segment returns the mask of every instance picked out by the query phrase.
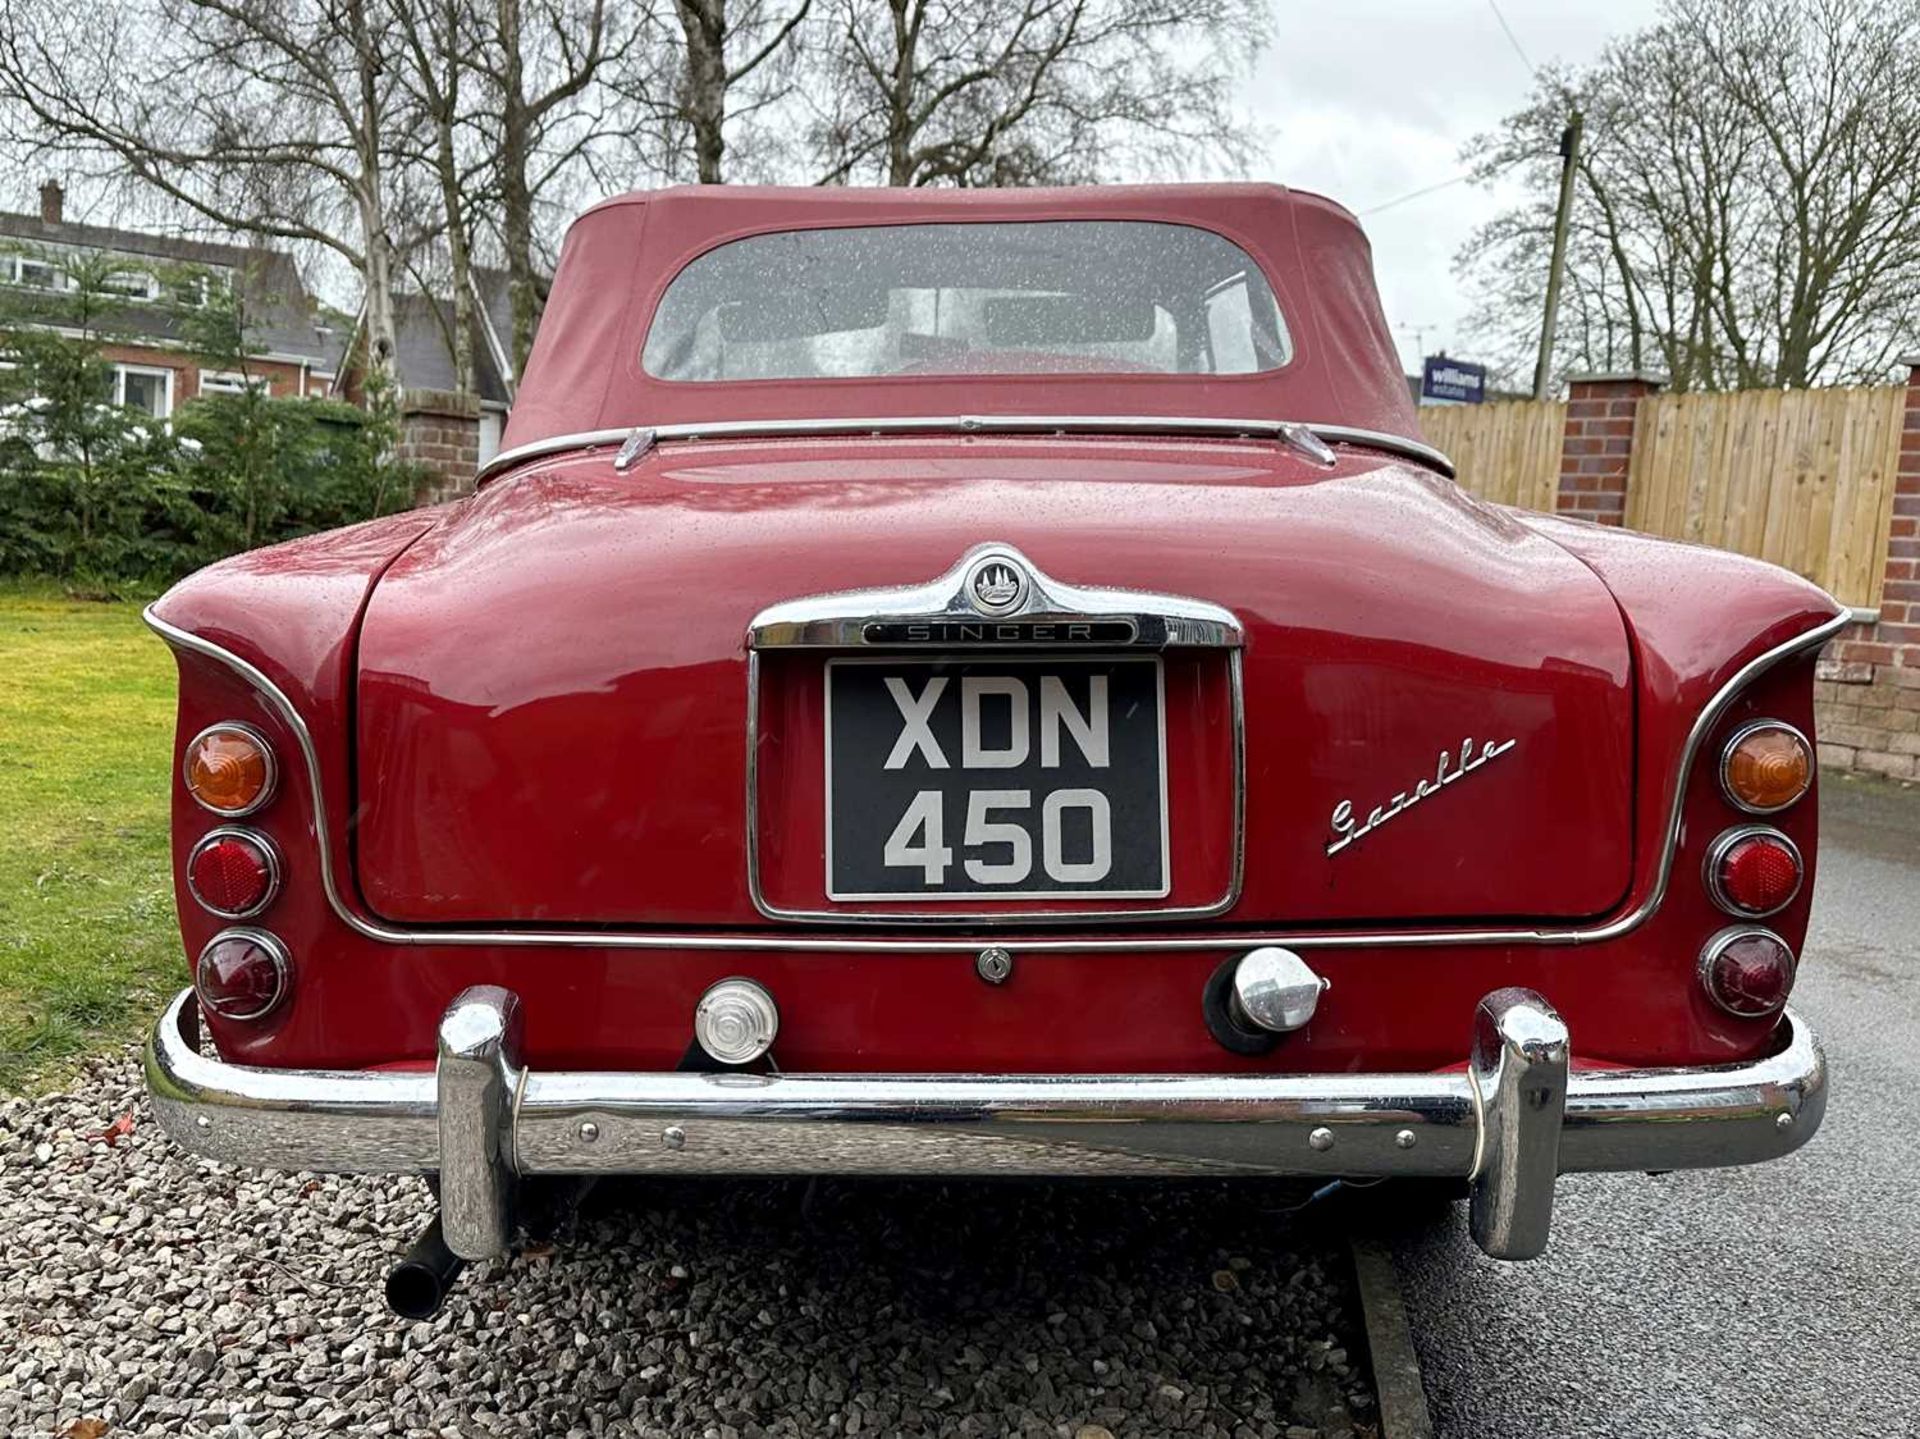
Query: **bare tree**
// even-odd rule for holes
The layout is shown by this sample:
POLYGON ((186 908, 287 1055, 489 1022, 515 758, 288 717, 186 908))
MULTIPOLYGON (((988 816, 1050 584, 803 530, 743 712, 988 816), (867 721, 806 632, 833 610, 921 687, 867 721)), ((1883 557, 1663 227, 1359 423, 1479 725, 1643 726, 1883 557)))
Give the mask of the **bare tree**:
POLYGON ((761 89, 751 96, 744 108, 752 111, 782 91, 786 79, 780 60, 789 57, 795 35, 811 9, 812 0, 793 0, 783 10, 762 0, 674 0, 685 61, 672 116, 690 135, 697 178, 702 183, 722 182, 731 97, 761 74, 778 77, 772 89, 761 89))
POLYGON ((1659 368, 1678 389, 1770 386, 1880 378, 1920 324, 1920 104, 1920 0, 1671 0, 1661 24, 1614 46, 1587 71, 1546 73, 1529 104, 1468 150, 1483 177, 1520 169, 1531 197, 1481 229, 1462 254, 1460 268, 1480 286, 1474 329, 1498 361, 1515 362, 1538 334, 1559 129, 1573 104, 1586 114, 1561 321, 1562 369, 1659 368))
POLYGON ((1233 170, 1248 158, 1248 134, 1231 112, 1233 81, 1266 44, 1269 22, 1263 6, 1243 0, 832 0, 824 40, 827 70, 815 132, 824 183, 876 180, 889 185, 1050 183, 1103 179, 1116 167, 1153 169, 1200 164, 1233 170))
POLYGON ((463 107, 463 81, 471 52, 480 40, 480 20, 469 0, 394 0, 394 20, 400 36, 404 78, 418 111, 418 129, 428 144, 419 159, 433 174, 449 271, 449 301, 452 317, 447 339, 457 392, 468 395, 474 388, 475 293, 468 195, 472 185, 471 167, 462 162, 461 130, 469 118, 463 107))
POLYGON ((482 82, 491 123, 488 137, 500 243, 507 271, 512 315, 511 359, 517 376, 524 368, 545 299, 548 272, 537 243, 537 206, 543 194, 560 182, 608 127, 608 119, 593 106, 596 85, 635 42, 646 19, 645 7, 608 6, 607 0, 495 0, 490 19, 469 57, 482 82))
POLYGON ((222 229, 317 246, 343 257, 362 276, 369 369, 385 373, 394 348, 392 290, 395 255, 388 162, 399 112, 388 0, 336 0, 326 5, 258 0, 118 0, 84 10, 47 0, 0 0, 0 95, 34 144, 183 209, 222 229))

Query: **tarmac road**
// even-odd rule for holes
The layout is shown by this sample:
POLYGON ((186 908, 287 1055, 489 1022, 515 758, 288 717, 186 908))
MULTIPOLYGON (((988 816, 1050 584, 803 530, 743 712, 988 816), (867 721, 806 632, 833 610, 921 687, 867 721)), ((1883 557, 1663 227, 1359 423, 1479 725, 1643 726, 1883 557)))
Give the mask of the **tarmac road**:
POLYGON ((1831 782, 1825 789, 1813 924, 1793 1003, 1823 1038, 1834 1074, 1830 1108, 1817 1139, 1785 1161, 1752 1169, 1678 1174, 1580 1176, 1562 1182, 1551 1249, 1541 1260, 1511 1266, 1484 1258, 1465 1236, 1463 1205, 1450 1226, 1398 1242, 1396 1254, 1438 1433, 1468 1439, 1508 1436, 1739 1436, 1743 1439, 1920 1435, 1920 1303, 1911 1270, 1920 1231, 1920 790, 1831 782))

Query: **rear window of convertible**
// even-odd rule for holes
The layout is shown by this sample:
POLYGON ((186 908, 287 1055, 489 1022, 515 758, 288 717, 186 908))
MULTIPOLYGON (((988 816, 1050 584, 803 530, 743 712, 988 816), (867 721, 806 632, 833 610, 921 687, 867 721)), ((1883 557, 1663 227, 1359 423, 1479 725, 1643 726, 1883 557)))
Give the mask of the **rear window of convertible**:
POLYGON ((641 356, 647 373, 669 381, 823 379, 907 375, 1091 373, 1250 374, 1286 365, 1292 349, 1283 316, 1267 280, 1245 251, 1221 236, 1192 226, 1135 221, 1053 221, 1021 223, 951 223, 789 231, 753 236, 719 246, 691 262, 669 285, 653 317, 641 356))

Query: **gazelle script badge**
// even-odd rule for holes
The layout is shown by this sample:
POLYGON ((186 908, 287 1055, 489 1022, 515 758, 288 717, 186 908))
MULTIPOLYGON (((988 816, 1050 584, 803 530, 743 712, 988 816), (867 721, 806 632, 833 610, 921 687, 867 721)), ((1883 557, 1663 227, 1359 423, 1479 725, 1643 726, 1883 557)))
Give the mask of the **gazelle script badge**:
POLYGON ((1356 822, 1353 802, 1343 799, 1334 808, 1330 821, 1333 837, 1326 845, 1326 855, 1334 855, 1405 810, 1454 783, 1515 747, 1517 740, 1477 742, 1469 737, 1461 743, 1457 757, 1450 751, 1441 751, 1432 780, 1422 777, 1411 789, 1396 793, 1387 804, 1374 807, 1363 822, 1356 822))
POLYGON ((977 609, 986 614, 1005 614, 1016 608, 1024 597, 1027 587, 1027 578, 1013 564, 1003 559, 996 558, 988 561, 975 570, 969 582, 972 602, 977 609))

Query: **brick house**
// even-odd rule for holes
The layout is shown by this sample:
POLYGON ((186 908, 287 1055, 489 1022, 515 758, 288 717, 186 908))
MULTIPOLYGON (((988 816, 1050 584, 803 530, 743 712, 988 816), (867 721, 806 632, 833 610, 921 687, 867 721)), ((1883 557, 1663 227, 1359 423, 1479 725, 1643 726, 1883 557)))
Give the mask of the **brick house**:
POLYGON ((124 338, 103 348, 102 357, 113 366, 113 399, 165 419, 179 404, 205 393, 233 393, 246 383, 265 384, 276 397, 327 394, 335 376, 340 337, 309 295, 290 256, 270 249, 178 239, 65 220, 62 186, 50 181, 41 187, 38 215, 0 213, 0 284, 30 300, 35 293, 55 295, 70 285, 59 259, 66 254, 109 257, 116 264, 115 289, 130 301, 115 321, 124 338), (249 359, 247 376, 214 369, 187 349, 178 310, 210 285, 237 286, 245 296, 256 354, 249 359))

